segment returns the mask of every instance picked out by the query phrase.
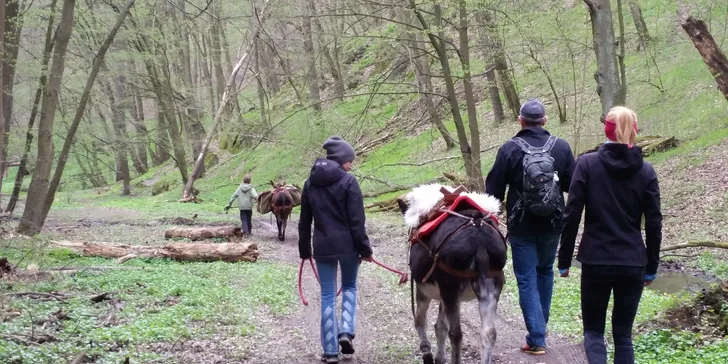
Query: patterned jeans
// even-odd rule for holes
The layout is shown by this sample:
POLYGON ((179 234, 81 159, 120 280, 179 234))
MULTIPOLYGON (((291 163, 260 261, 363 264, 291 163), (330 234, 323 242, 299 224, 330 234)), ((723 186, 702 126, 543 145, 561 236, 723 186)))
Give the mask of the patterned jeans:
POLYGON ((315 260, 319 272, 321 289, 321 343, 325 355, 339 355, 338 337, 342 334, 349 334, 352 338, 355 336, 356 322, 357 287, 357 278, 360 260, 358 255, 329 260, 315 260), (340 328, 336 307, 337 277, 337 268, 340 263, 342 278, 342 297, 343 297, 340 328))

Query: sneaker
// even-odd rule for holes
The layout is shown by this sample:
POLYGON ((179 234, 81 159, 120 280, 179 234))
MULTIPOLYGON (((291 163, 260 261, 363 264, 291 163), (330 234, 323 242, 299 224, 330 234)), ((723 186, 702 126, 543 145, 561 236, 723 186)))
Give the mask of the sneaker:
POLYGON ((340 362, 338 355, 322 355, 321 360, 323 363, 332 364, 336 364, 340 362))
POLYGON ((534 355, 542 355, 546 353, 546 348, 544 347, 538 346, 534 346, 532 347, 527 344, 524 344, 521 348, 522 352, 534 355))
POLYGON ((339 344, 341 348, 341 353, 345 355, 350 355, 355 353, 355 349, 354 349, 351 336, 347 334, 343 334, 339 335, 339 344))

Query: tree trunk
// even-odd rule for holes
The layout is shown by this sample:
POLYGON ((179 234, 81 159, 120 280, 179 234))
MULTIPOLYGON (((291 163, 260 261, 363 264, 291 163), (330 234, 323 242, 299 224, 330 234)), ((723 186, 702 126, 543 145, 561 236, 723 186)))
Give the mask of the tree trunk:
POLYGON ((212 262, 216 261, 235 262, 256 262, 259 255, 257 243, 189 243, 169 244, 160 246, 132 245, 103 242, 69 241, 51 241, 48 246, 69 249, 79 255, 96 257, 113 258, 167 258, 179 261, 212 262))
POLYGON ((108 83, 104 83, 102 87, 105 91, 109 100, 109 107, 111 114, 112 125, 114 130, 114 146, 117 164, 117 181, 122 180, 122 195, 126 196, 131 194, 130 175, 128 160, 129 147, 128 144, 128 135, 122 107, 116 103, 116 99, 113 88, 108 83))
POLYGON ((261 61, 261 41, 259 36, 254 39, 254 60, 253 58, 255 76, 257 83, 257 90, 259 102, 259 107, 260 117, 262 125, 268 125, 269 123, 267 118, 266 103, 266 92, 263 81, 263 76, 261 73, 261 69, 260 65, 261 61))
POLYGON ((603 116, 607 114, 612 107, 616 105, 624 105, 626 96, 621 82, 619 64, 618 64, 616 43, 610 0, 583 0, 588 7, 591 19, 593 42, 598 68, 594 76, 597 83, 597 87, 596 91, 600 98, 603 116))
POLYGON ((155 135, 155 142, 154 165, 156 166, 160 165, 169 160, 170 156, 169 151, 170 146, 165 119, 165 115, 158 101, 155 101, 157 113, 155 135))
POLYGON ((47 79, 47 69, 50 58, 53 45, 53 28, 55 15, 55 11, 57 0, 52 0, 50 6, 49 13, 49 17, 46 29, 42 64, 41 65, 41 73, 31 109, 26 135, 24 151, 20 161, 11 197, 5 212, 13 213, 17 203, 24 178, 29 154, 31 149, 33 137, 32 133, 37 114, 47 79))
MULTIPOLYGON (((313 18, 314 23, 319 34, 319 42, 325 59, 328 64, 334 83, 335 94, 337 98, 342 99, 345 92, 345 88, 341 70, 341 69, 337 59, 336 61, 332 55, 332 48, 325 42, 324 37, 325 32, 320 19, 317 15, 317 12, 314 0, 308 0, 309 8, 313 18)), ((334 48, 333 52, 337 52, 334 48)))
POLYGON ((210 114, 214 115, 215 111, 217 108, 217 100, 219 100, 219 95, 216 96, 215 91, 215 84, 213 81, 212 71, 213 67, 210 59, 208 49, 209 49, 208 45, 210 42, 208 36, 202 35, 201 38, 201 45, 200 50, 202 58, 202 69, 208 92, 210 100, 209 99, 210 107, 210 114))
POLYGON ((2 85, 4 89, 2 104, 4 127, 0 131, 4 133, 2 147, 0 155, 5 157, 0 158, 0 171, 3 171, 3 175, 0 175, 0 187, 2 184, 2 180, 7 167, 9 137, 12 121, 14 99, 13 94, 16 62, 18 57, 19 41, 23 26, 23 17, 19 17, 19 0, 10 0, 6 6, 4 18, 5 22, 3 28, 4 39, 3 43, 4 53, 2 68, 2 85))
POLYGON ((5 101, 4 81, 5 72, 3 71, 6 66, 5 58, 6 58, 4 45, 5 41, 6 7, 6 0, 0 0, 0 56, 3 56, 3 60, 0 63, 0 204, 1 202, 1 189, 3 180, 5 175, 7 162, 6 152, 7 150, 6 146, 7 140, 6 129, 9 129, 10 121, 6 119, 5 108, 3 105, 5 101))
MULTIPOLYGON (((223 55, 223 48, 221 38, 220 7, 221 6, 220 2, 213 2, 213 11, 216 15, 211 15, 212 23, 210 31, 211 33, 211 37, 210 52, 212 56, 218 99, 220 99, 225 91, 225 82, 226 82, 222 59, 223 55)), ((224 118, 228 120, 232 117, 232 108, 229 104, 224 111, 224 118)))
POLYGON ((228 241, 239 241, 242 237, 242 231, 240 227, 224 226, 222 227, 205 227, 183 228, 172 228, 165 230, 164 235, 165 239, 184 238, 194 241, 214 239, 214 238, 225 239, 228 241))
MULTIPOLYGON (((440 63, 446 88, 451 111, 457 132, 458 141, 468 177, 475 181, 479 177, 470 174, 475 171, 472 154, 473 154, 460 110, 454 83, 445 44, 442 34, 438 37, 436 37, 416 5, 415 0, 410 0, 410 3, 420 23, 425 30, 430 41, 437 54, 438 59, 440 63)), ((441 16, 442 10, 440 5, 435 5, 434 10, 436 22, 435 25, 436 29, 443 30, 441 16)), ((476 152, 479 159, 479 151, 476 152)))
POLYGON ((302 18, 302 28, 304 40, 303 49, 306 62, 306 78, 309 90, 309 94, 314 110, 319 111, 321 110, 321 105, 320 90, 318 82, 318 76, 316 62, 316 56, 314 50, 311 21, 310 6, 306 14, 302 18))
POLYGON ((642 14, 642 11, 640 6, 636 0, 629 0, 629 6, 630 10, 636 29, 638 33, 639 42, 638 51, 641 49, 646 50, 650 40, 650 37, 646 23, 642 14))
POLYGON ((62 177, 69 153, 73 144, 77 129, 83 117, 90 94, 101 66, 105 60, 105 55, 135 2, 135 0, 128 0, 118 16, 116 22, 107 35, 93 59, 93 65, 77 107, 74 117, 67 131, 63 146, 58 159, 58 163, 44 199, 41 218, 38 228, 38 232, 45 221, 45 220, 52 204, 59 184, 62 177))
POLYGON ((486 68, 485 75, 491 103, 495 122, 500 123, 505 120, 505 114, 498 87, 495 71, 496 69, 494 56, 496 47, 494 46, 493 35, 495 30, 490 27, 490 23, 484 20, 485 16, 482 12, 478 12, 477 15, 480 27, 481 27, 481 42, 483 47, 484 57, 486 61, 486 68))
POLYGON ((480 155, 480 132, 478 126, 476 100, 472 84, 469 53, 468 22, 468 14, 466 4, 466 0, 460 0, 459 5, 459 25, 458 29, 460 44, 460 50, 461 62, 463 70, 463 80, 470 135, 470 159, 465 160, 466 173, 470 179, 469 184, 470 190, 483 192, 485 185, 482 172, 482 167, 480 155))
POLYGON ((680 18, 680 24, 690 38, 703 59, 706 65, 715 79, 719 89, 728 101, 728 60, 725 55, 716 43, 703 21, 695 18, 683 12, 680 18))
MULTIPOLYGON (((125 87, 127 81, 123 74, 120 74, 113 79, 114 85, 113 90, 116 95, 114 101, 118 100, 115 105, 118 109, 116 111, 112 110, 112 116, 114 112, 119 114, 123 135, 124 148, 131 158, 134 168, 138 174, 143 174, 147 172, 146 155, 146 142, 140 143, 132 143, 130 138, 126 129, 126 121, 125 112, 128 111, 131 116, 132 124, 135 128, 136 132, 136 137, 144 139, 146 135, 146 128, 143 123, 138 122, 138 116, 134 106, 135 102, 125 87)), ((121 63, 127 67, 130 68, 129 63, 121 63)), ((110 98, 115 96, 109 94, 110 98)), ((105 67, 104 71, 108 71, 105 67)), ((109 104, 114 106, 114 103, 109 104)))
MULTIPOLYGON (((209 129, 200 153, 197 157, 194 165, 192 175, 186 183, 183 193, 182 200, 187 201, 194 200, 195 196, 193 192, 193 184, 200 175, 201 168, 204 162, 204 159, 217 127, 222 117, 224 110, 228 105, 231 99, 237 92, 234 88, 237 75, 243 64, 247 60, 255 42, 251 42, 243 54, 234 67, 228 80, 220 102, 220 105, 209 129)), ((253 33, 249 39, 255 39, 258 35, 265 19, 266 13, 270 0, 265 0, 261 12, 257 14, 257 20, 258 24, 254 28, 253 33)))
POLYGON ((47 84, 46 84, 42 103, 40 119, 38 127, 38 142, 37 161, 34 170, 23 215, 16 230, 19 234, 34 235, 40 232, 43 224, 44 206, 50 183, 49 179, 54 157, 53 133, 54 122, 61 86, 61 82, 65 65, 66 52, 73 28, 75 0, 64 0, 60 22, 55 36, 53 56, 47 84))

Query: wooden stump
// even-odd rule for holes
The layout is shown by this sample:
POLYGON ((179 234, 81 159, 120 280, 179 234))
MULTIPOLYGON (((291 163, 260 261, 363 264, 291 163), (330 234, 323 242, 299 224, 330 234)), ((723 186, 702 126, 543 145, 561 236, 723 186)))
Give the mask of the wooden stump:
POLYGON ((112 258, 123 258, 156 257, 173 259, 179 261, 187 261, 210 262, 216 261, 235 262, 243 261, 250 262, 256 262, 259 255, 257 244, 253 243, 232 243, 208 244, 204 243, 172 244, 160 246, 150 246, 119 244, 103 242, 69 241, 51 241, 49 246, 69 249, 79 255, 112 258))
POLYGON ((217 238, 225 239, 228 241, 240 241, 242 237, 242 231, 240 227, 224 226, 219 227, 184 227, 186 228, 178 227, 169 229, 164 232, 165 239, 180 238, 186 238, 193 241, 206 240, 217 238))

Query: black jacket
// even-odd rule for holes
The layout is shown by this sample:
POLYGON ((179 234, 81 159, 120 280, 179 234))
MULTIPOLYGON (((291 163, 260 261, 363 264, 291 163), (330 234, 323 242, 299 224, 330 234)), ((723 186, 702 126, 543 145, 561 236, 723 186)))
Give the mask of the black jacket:
POLYGON ((365 217, 362 193, 355 177, 347 173, 340 164, 332 160, 324 159, 317 159, 312 167, 310 175, 304 185, 302 194, 301 211, 299 226, 299 251, 301 259, 306 259, 312 257, 311 244, 311 229, 312 221, 314 226, 313 241, 313 255, 315 259, 328 258, 335 258, 357 254, 364 258, 372 255, 372 251, 365 228, 365 217))
POLYGON ((641 148, 622 144, 608 143, 601 147, 598 152, 586 154, 579 158, 569 191, 568 200, 558 262, 559 269, 566 269, 570 267, 575 245, 575 241, 584 207, 586 208, 584 230, 577 259, 584 264, 599 265, 646 266, 646 274, 655 274, 658 268, 660 247, 662 236, 662 217, 660 207, 660 194, 657 176, 652 166, 643 160, 641 148), (641 216, 645 216, 646 247, 641 232, 641 216))
MULTIPOLYGON (((486 192, 502 201, 506 199, 506 210, 509 218, 508 231, 510 235, 519 236, 529 236, 561 232, 563 220, 537 216, 524 213, 522 221, 520 214, 514 218, 510 218, 514 213, 513 209, 523 190, 523 160, 524 152, 510 139, 499 148, 496 159, 486 179, 486 192), (506 186, 508 186, 508 193, 507 200, 505 197, 506 186)), ((554 160, 554 168, 558 172, 560 189, 565 193, 568 189, 575 164, 575 160, 570 147, 564 139, 558 139, 550 153, 554 160)), ((534 147, 539 147, 545 145, 550 135, 548 131, 541 127, 523 129, 515 135, 521 138, 534 147)))

